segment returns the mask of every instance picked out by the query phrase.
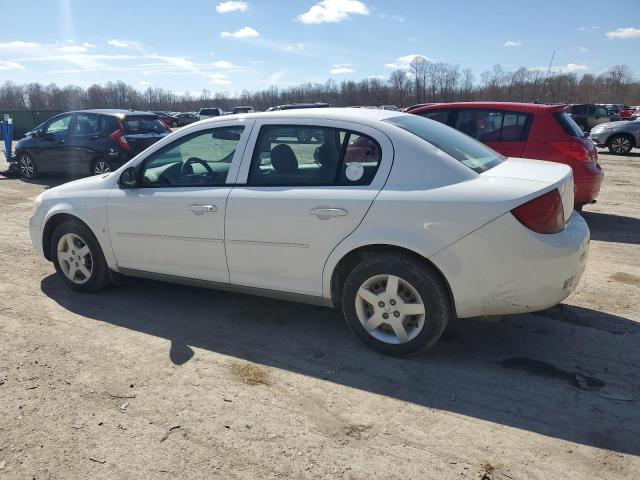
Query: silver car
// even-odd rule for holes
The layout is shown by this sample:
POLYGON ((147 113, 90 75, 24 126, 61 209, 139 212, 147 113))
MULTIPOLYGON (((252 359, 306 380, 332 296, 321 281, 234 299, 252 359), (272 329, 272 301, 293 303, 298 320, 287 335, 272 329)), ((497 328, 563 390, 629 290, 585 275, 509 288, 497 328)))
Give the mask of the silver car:
POLYGON ((598 146, 606 146, 610 152, 618 154, 627 154, 635 147, 640 147, 640 118, 632 121, 618 121, 601 124, 594 127, 590 132, 590 138, 598 146))

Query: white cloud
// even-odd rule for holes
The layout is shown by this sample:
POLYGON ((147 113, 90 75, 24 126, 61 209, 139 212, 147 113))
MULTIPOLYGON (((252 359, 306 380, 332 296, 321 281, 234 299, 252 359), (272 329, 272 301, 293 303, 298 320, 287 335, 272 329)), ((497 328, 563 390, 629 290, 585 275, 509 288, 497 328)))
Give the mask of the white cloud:
POLYGON ((579 47, 579 51, 582 53, 588 53, 589 51, 589 49, 584 47, 579 47))
POLYGON ((133 41, 122 40, 116 39, 112 39, 107 42, 108 45, 118 48, 124 48, 136 50, 140 51, 144 51, 144 48, 141 43, 133 41))
POLYGON ((395 61, 385 64, 385 67, 389 68, 398 69, 405 69, 409 68, 411 63, 416 57, 421 58, 427 61, 431 60, 424 55, 416 54, 405 55, 407 56, 398 57, 395 61))
POLYGON ((274 83, 279 81, 285 75, 286 71, 287 70, 283 69, 270 74, 268 78, 271 83, 274 83))
POLYGON ((523 46, 521 41, 513 41, 509 40, 511 41, 505 41, 503 45, 503 47, 512 48, 523 46))
POLYGON ((640 28, 627 27, 625 28, 619 28, 613 31, 606 33, 606 36, 610 39, 625 39, 640 38, 640 28))
POLYGON ((86 47, 79 45, 69 45, 67 46, 63 46, 59 47, 59 50, 64 53, 80 53, 88 51, 87 47, 86 47))
POLYGON ((227 75, 220 73, 216 73, 208 75, 211 79, 211 83, 219 85, 227 85, 231 83, 227 75))
POLYGON ((97 47, 95 46, 97 45, 88 42, 84 42, 82 46, 88 49, 97 47))
POLYGON ((241 1, 226 1, 218 4, 216 7, 217 12, 222 14, 231 12, 236 11, 246 12, 248 9, 248 3, 241 1))
POLYGON ((37 43, 33 42, 15 41, 9 41, 11 42, 0 43, 0 51, 5 51, 18 53, 19 52, 27 50, 31 50, 40 48, 44 45, 37 43))
POLYGON ((259 37, 260 34, 253 28, 248 26, 243 28, 233 33, 227 32, 223 32, 219 35, 223 38, 231 37, 241 39, 248 38, 252 38, 259 37))
POLYGON ((306 24, 333 23, 344 21, 350 18, 349 14, 365 15, 369 15, 369 9, 364 3, 358 0, 322 0, 313 6, 306 12, 297 16, 297 20, 306 24))
POLYGON ((25 69, 25 67, 18 63, 13 61, 0 61, 0 70, 8 70, 25 69))
POLYGON ((350 64, 334 64, 329 72, 331 74, 343 74, 350 73, 354 72, 354 70, 350 64))
POLYGON ((223 60, 218 60, 220 61, 213 62, 213 64, 212 65, 219 68, 232 68, 235 66, 231 62, 223 60))
POLYGON ((304 44, 300 43, 295 43, 297 44, 287 44, 282 46, 281 49, 286 52, 299 52, 303 50, 304 50, 304 44))
MULTIPOLYGON (((573 73, 586 70, 589 68, 587 65, 579 64, 569 63, 565 65, 555 66, 550 68, 551 72, 558 73, 573 73)), ((534 71, 545 72, 548 70, 548 66, 542 66, 538 67, 533 67, 529 68, 530 71, 534 71)))

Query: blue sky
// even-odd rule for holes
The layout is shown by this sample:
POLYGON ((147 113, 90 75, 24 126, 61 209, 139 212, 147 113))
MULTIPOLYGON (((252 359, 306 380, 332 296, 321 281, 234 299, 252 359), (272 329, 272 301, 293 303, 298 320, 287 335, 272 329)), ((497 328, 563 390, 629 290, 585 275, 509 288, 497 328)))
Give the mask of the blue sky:
POLYGON ((445 61, 472 68, 476 77, 499 62, 508 71, 521 66, 545 69, 555 49, 555 70, 598 73, 615 64, 626 63, 640 77, 640 0, 617 0, 613 9, 601 0, 540 0, 536 1, 416 0, 389 1, 371 0, 249 0, 245 2, 212 0, 153 1, 89 0, 0 0, 3 20, 0 30, 0 80, 86 85, 120 79, 144 90, 149 84, 181 92, 257 90, 273 85, 284 87, 305 82, 320 82, 378 76, 386 78, 394 68, 405 68, 413 55, 422 55, 433 61, 445 61))

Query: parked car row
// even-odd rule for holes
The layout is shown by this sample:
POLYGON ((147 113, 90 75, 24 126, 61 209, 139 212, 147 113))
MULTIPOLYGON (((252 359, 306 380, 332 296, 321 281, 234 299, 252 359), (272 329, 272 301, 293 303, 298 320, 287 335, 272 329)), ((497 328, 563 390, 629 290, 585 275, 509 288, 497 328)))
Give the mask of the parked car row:
MULTIPOLYGON (((569 167, 556 163, 505 157, 460 131, 418 115, 375 109, 294 109, 211 119, 174 131, 112 174, 71 182, 46 191, 38 197, 28 226, 34 249, 52 262, 63 283, 78 291, 94 292, 109 286, 114 273, 270 296, 340 308, 350 329, 366 344, 384 354, 405 355, 428 350, 436 343, 448 324, 458 318, 539 311, 558 304, 576 288, 585 268, 589 245, 589 229, 584 219, 573 211, 573 178, 569 167)), ((489 141, 539 142, 537 123, 556 123, 558 149, 583 142, 562 136, 563 122, 575 125, 563 111, 540 107, 522 111, 515 105, 460 109, 450 105, 433 114, 454 125, 470 122, 471 135, 489 141)), ((116 115, 117 122, 129 121, 116 115)))

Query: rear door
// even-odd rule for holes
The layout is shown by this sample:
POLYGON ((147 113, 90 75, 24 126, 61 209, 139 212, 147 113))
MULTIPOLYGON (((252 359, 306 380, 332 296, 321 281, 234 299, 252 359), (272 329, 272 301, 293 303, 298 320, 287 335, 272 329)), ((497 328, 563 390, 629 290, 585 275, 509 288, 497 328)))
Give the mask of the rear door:
POLYGON ((66 165, 66 169, 79 173, 85 173, 89 171, 92 160, 99 155, 98 147, 99 133, 99 116, 94 113, 88 113, 80 112, 75 114, 75 118, 68 136, 68 154, 65 159, 66 165))
POLYGON ((284 291, 321 297, 323 267, 331 251, 358 226, 387 178, 393 159, 393 148, 388 138, 377 130, 357 124, 324 120, 300 120, 293 124, 266 118, 256 122, 242 165, 237 184, 232 190, 227 203, 226 232, 225 239, 231 284, 284 291), (369 154, 363 158, 364 143, 369 154))
POLYGON ((453 124, 454 127, 508 157, 521 157, 525 149, 528 134, 533 117, 529 114, 520 112, 513 112, 495 109, 463 109, 457 109, 457 115, 453 124))

